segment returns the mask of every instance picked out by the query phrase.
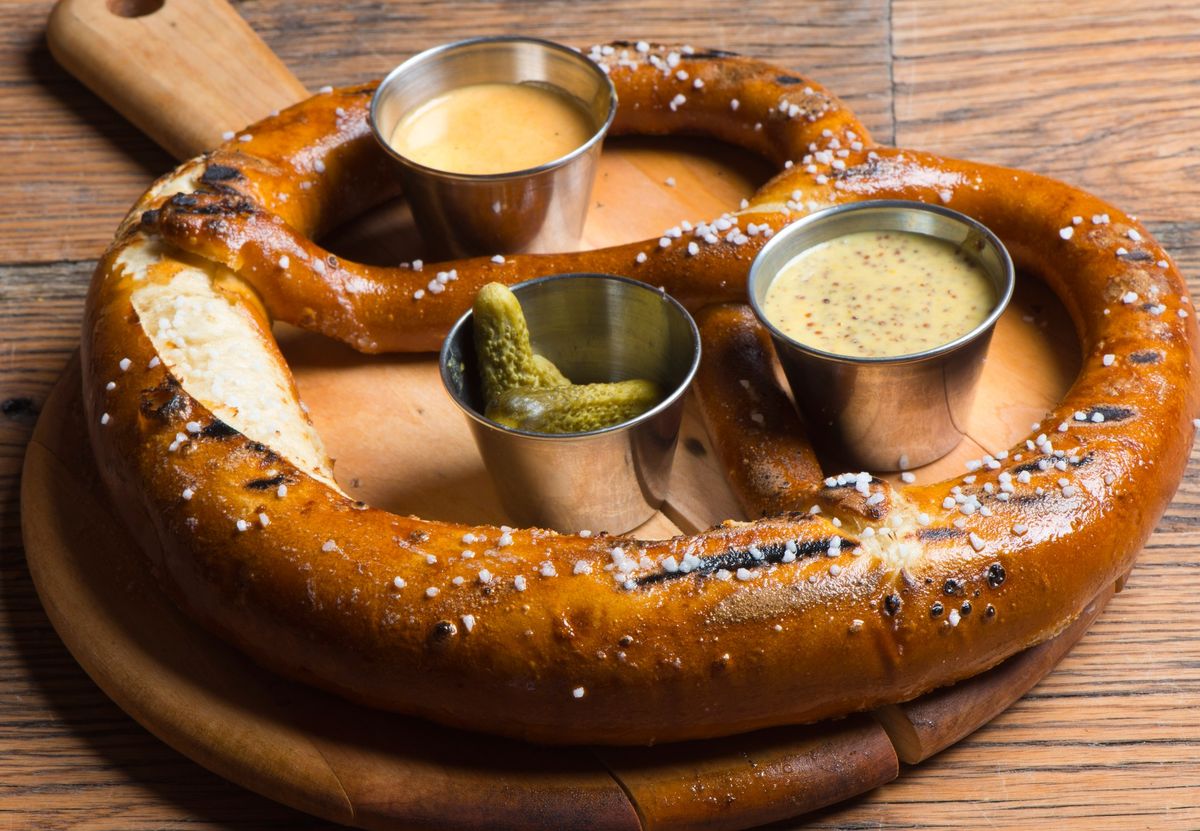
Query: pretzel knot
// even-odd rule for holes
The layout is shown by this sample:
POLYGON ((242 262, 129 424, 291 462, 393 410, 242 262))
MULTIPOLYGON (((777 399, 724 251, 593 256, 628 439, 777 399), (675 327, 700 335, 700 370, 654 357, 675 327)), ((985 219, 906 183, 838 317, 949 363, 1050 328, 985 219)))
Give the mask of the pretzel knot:
POLYGON ((850 110, 815 83, 762 63, 728 54, 617 43, 592 49, 621 96, 613 133, 704 134, 760 153, 781 171, 735 213, 669 230, 662 239, 587 252, 382 268, 339 259, 312 241, 313 235, 397 192, 396 180, 366 127, 371 84, 322 93, 261 123, 161 180, 136 204, 98 267, 86 307, 84 382, 91 434, 114 501, 145 547, 163 584, 186 610, 267 666, 367 703, 473 729, 547 742, 629 744, 697 738, 822 719, 908 698, 977 673, 1065 628, 1097 592, 1126 573, 1178 484, 1193 437, 1195 328, 1184 283, 1162 248, 1131 218, 1087 193, 1037 175, 875 145, 850 110), (620 273, 664 288, 700 313, 706 352, 698 387, 711 432, 749 515, 766 517, 661 541, 454 524, 394 515, 356 502, 340 490, 269 329, 272 319, 297 324, 368 352, 432 350, 483 283, 578 271, 620 273), (967 479, 893 489, 867 474, 823 476, 769 367, 769 347, 744 307, 717 304, 743 301, 748 264, 770 234, 814 209, 876 197, 944 203, 988 225, 1006 242, 1023 271, 1048 282, 1076 322, 1084 368, 1064 399, 1026 439, 981 460, 967 479))

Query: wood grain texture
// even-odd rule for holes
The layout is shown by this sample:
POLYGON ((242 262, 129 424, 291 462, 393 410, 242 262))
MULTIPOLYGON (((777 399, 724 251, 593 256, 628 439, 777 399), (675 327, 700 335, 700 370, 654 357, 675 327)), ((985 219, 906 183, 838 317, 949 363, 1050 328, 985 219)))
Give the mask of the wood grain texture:
MULTIPOLYGON (((1086 187, 1141 215, 1189 276, 1200 270, 1200 200, 1195 200, 1199 24, 1195 5, 1185 0, 1131 5, 1101 0, 1059 8, 1024 0, 1007 4, 751 2, 723 8, 649 0, 602 4, 494 2, 308 3, 257 0, 236 7, 309 88, 374 76, 411 51, 445 39, 500 31, 537 33, 578 43, 624 36, 685 40, 752 53, 811 74, 849 101, 883 140, 895 133, 898 143, 1046 172, 1086 187)), ((207 828, 237 829, 330 827, 233 787, 165 747, 112 705, 65 652, 32 592, 17 528, 17 473, 37 410, 77 340, 78 317, 92 261, 131 202, 171 159, 53 64, 41 37, 49 1, 0 1, 0 108, 0 433, 0 828, 95 829, 207 828)), ((827 810, 807 828, 1024 828, 1051 823, 1061 828, 1197 828, 1200 822, 1200 638, 1190 616, 1200 564, 1200 462, 1198 454, 1177 497, 1139 561, 1128 585, 1055 673, 990 726, 863 799, 827 810)))
MULTIPOLYGON (((168 4, 149 14, 113 14, 114 4, 105 0, 62 0, 54 9, 47 24, 47 42, 57 61, 159 144, 180 159, 190 158, 221 143, 223 132, 237 130, 307 96, 308 92, 225 0, 199 0, 168 4)), ((135 12, 147 4, 128 0, 123 7, 135 12)))

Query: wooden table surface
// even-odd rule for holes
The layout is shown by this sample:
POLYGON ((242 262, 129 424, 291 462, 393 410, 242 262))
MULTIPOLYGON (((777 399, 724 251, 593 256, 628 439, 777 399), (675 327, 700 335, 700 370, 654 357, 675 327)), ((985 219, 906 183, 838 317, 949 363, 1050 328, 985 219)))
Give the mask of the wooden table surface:
MULTIPOLYGON (((1194 0, 1090 0, 1065 6, 1024 0, 951 4, 940 0, 750 0, 730 5, 662 0, 580 3, 563 0, 398 0, 394 2, 245 0, 235 6, 309 88, 377 77, 406 55, 432 44, 476 34, 525 32, 582 45, 617 38, 688 42, 753 54, 809 74, 843 97, 882 141, 1050 174, 1093 191, 1140 216, 1192 277, 1200 270, 1200 9, 1194 0)), ((173 161, 55 64, 42 37, 49 0, 0 0, 0 476, 0 829, 331 828, 225 782, 157 741, 108 700, 74 662, 48 623, 25 567, 19 528, 19 475, 24 449, 45 396, 77 344, 83 297, 94 261, 133 199, 173 161)), ((1026 828, 1053 822, 1056 828, 1200 829, 1200 629, 1192 615, 1200 582, 1200 469, 1196 454, 1186 479, 1139 561, 1128 586, 1066 660, 1025 699, 979 733, 876 792, 808 819, 811 828, 1026 828)))

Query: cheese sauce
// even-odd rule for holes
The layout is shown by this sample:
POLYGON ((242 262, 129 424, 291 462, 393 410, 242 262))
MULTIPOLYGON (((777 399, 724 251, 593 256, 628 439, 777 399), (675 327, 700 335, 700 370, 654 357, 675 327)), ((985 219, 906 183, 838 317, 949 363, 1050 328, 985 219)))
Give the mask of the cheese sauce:
POLYGON ((987 273, 946 240, 902 231, 862 231, 831 239, 802 252, 784 266, 769 287, 762 307, 764 316, 782 332, 802 344, 831 353, 853 357, 890 357, 920 352, 948 343, 973 330, 987 318, 997 301, 995 288, 987 273))
POLYGON ((461 174, 498 174, 530 169, 555 160, 570 153, 588 141, 596 131, 596 126, 581 102, 556 88, 530 84, 486 83, 460 87, 432 99, 404 116, 393 131, 389 142, 403 156, 429 168, 461 174))

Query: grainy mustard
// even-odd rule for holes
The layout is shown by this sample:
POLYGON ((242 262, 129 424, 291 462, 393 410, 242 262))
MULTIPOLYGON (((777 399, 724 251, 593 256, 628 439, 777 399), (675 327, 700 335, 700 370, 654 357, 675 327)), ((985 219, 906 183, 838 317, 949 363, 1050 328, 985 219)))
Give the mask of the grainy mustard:
POLYGON ((984 270, 965 256, 954 244, 938 238, 901 231, 861 231, 834 238, 808 249, 787 263, 769 287, 763 305, 763 315, 785 334, 803 344, 827 352, 854 357, 887 357, 921 352, 952 341, 974 329, 987 318, 996 303, 995 287, 984 270))

